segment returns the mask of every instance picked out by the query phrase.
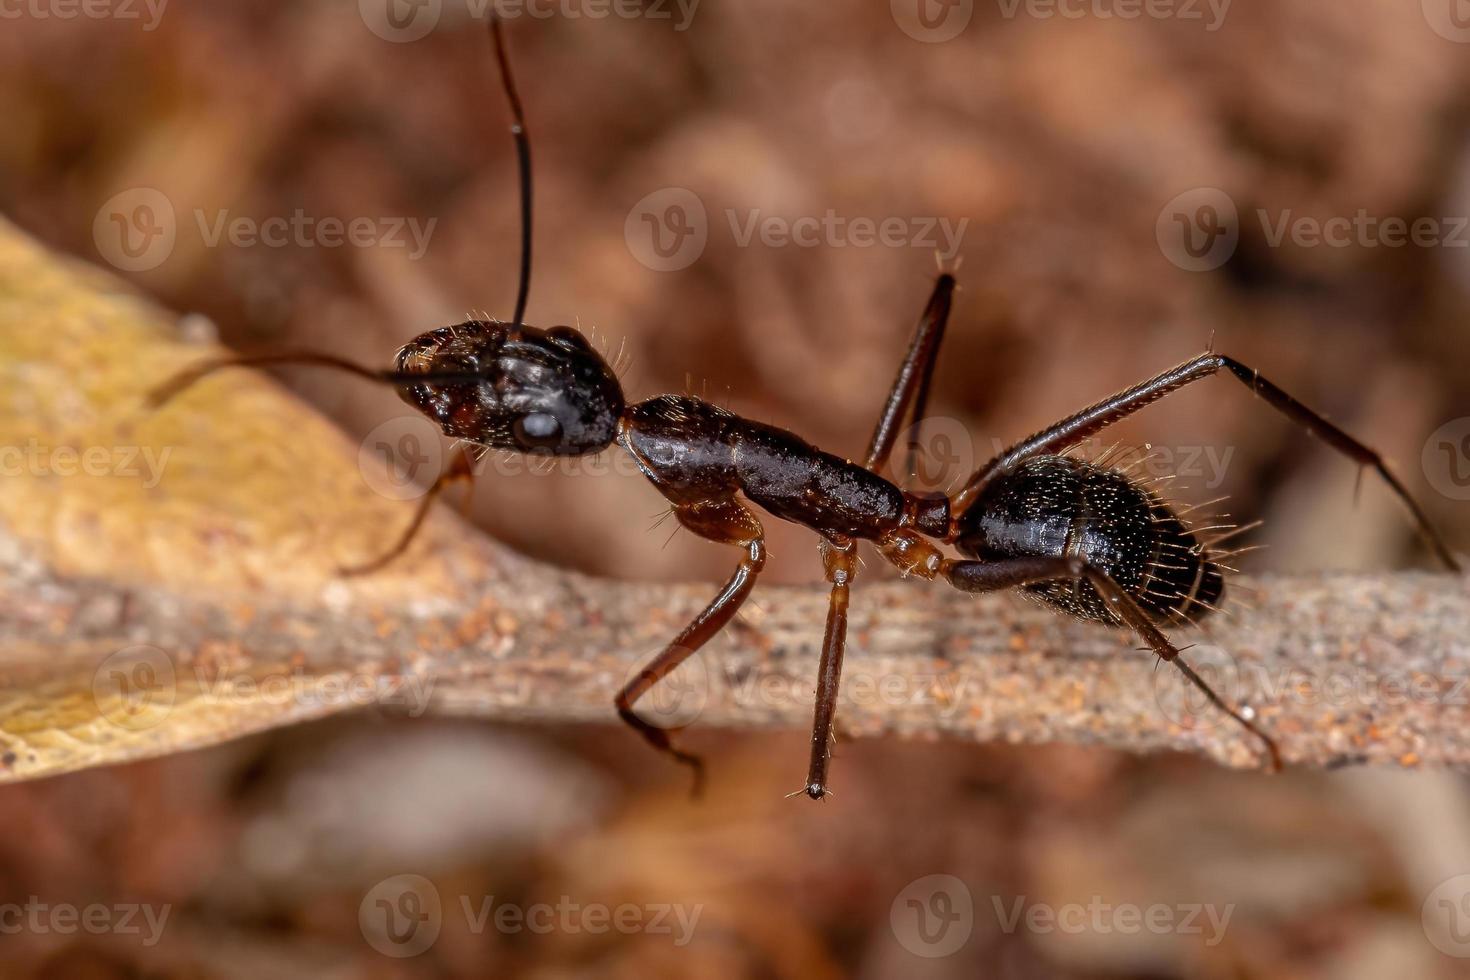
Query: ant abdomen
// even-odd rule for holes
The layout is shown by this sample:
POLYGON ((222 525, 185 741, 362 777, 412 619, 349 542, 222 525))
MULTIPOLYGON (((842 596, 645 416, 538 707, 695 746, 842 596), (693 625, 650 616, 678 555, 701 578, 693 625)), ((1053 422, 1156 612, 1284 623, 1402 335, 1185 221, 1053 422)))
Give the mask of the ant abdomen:
MULTIPOLYGON (((1223 570, 1212 558, 1210 548, 1159 495, 1121 472, 1068 456, 1046 455, 1033 458, 994 479, 960 520, 955 546, 968 557, 992 561, 1026 556, 1077 557, 1108 574, 1160 625, 1201 619, 1217 606, 1224 592, 1223 570)), ((1115 625, 1118 621, 1088 581, 1057 580, 1025 586, 1026 590, 1045 602, 1079 618, 1115 625)))

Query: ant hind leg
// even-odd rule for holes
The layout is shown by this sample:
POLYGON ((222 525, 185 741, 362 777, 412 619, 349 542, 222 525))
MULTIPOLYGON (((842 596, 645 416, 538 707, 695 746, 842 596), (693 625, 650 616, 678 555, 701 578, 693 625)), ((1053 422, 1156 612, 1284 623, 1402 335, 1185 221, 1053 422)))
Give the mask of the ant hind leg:
POLYGON ((955 588, 972 593, 997 591, 1048 581, 1085 579, 1102 596, 1119 620, 1138 634, 1160 658, 1175 665, 1190 683, 1220 710, 1229 716, 1261 742, 1266 751, 1268 771, 1277 772, 1283 767, 1276 741, 1242 712, 1228 703, 1180 657, 1180 650, 1170 642, 1133 598, 1107 574, 1078 558, 1037 556, 995 561, 944 560, 940 565, 940 572, 955 588))

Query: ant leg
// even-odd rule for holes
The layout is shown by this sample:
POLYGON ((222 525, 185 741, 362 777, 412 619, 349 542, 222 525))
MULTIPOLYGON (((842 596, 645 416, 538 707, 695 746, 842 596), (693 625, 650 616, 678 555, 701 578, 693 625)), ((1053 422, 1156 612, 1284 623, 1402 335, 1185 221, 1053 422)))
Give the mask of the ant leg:
POLYGON ((1106 573, 1075 557, 1051 557, 1039 556, 1009 559, 995 562, 947 560, 940 562, 940 573, 956 588, 966 592, 979 593, 1006 589, 1058 579, 1085 580, 1108 602, 1115 615, 1143 639, 1160 658, 1175 665, 1192 685, 1202 692, 1208 700, 1262 742, 1267 752, 1269 771, 1276 772, 1282 768, 1280 753, 1275 741, 1241 712, 1227 703, 1180 657, 1180 651, 1163 634, 1133 598, 1106 573))
MULTIPOLYGON (((813 799, 824 798, 846 635, 850 585, 856 571, 855 546, 850 540, 822 540, 822 554, 827 579, 832 585, 819 669, 808 777, 804 791, 813 799)), ((874 430, 864 464, 866 469, 877 472, 887 464, 898 436, 898 426, 911 407, 916 426, 922 421, 956 284, 953 274, 944 271, 938 278, 874 430)), ((917 433, 911 433, 907 449, 906 474, 913 471, 918 446, 917 433)))
MULTIPOLYGON (((881 469, 889 459, 898 435, 898 427, 911 403, 916 426, 922 421, 940 346, 949 314, 955 285, 955 277, 946 271, 939 276, 875 428, 865 460, 864 467, 873 471, 881 469)), ((912 472, 918 445, 915 433, 909 438, 907 472, 912 472)))
POLYGON ((846 640, 849 587, 856 570, 856 549, 852 540, 831 541, 823 538, 822 554, 827 580, 832 584, 820 663, 814 715, 810 763, 805 791, 812 799, 821 799, 826 795, 827 771, 830 758, 830 746, 846 640))
POLYGON ((413 518, 394 546, 378 558, 360 565, 339 567, 338 573, 345 577, 361 576, 378 571, 403 554, 409 546, 424 522, 434 501, 449 485, 459 482, 472 483, 474 475, 468 447, 461 447, 448 468, 440 474, 419 500, 413 518))
POLYGON ((1194 382, 1226 370, 1283 415, 1359 465, 1373 468, 1409 510, 1425 543, 1450 570, 1461 571, 1460 565, 1431 525, 1426 514, 1386 464, 1381 455, 1348 434, 1243 363, 1209 351, 1159 375, 1089 407, 1020 442, 984 465, 952 500, 952 510, 956 518, 971 506, 992 477, 1035 455, 1058 451, 1078 442, 1168 394, 1194 382))
POLYGON ((682 524, 701 536, 722 543, 742 545, 746 551, 735 572, 712 602, 617 694, 614 702, 620 718, 655 748, 693 770, 693 795, 697 796, 703 791, 703 759, 673 746, 669 732, 645 721, 633 711, 634 704, 655 685, 717 634, 733 617, 747 598, 764 563, 766 554, 761 527, 755 515, 734 499, 725 499, 692 504, 675 504, 675 513, 682 524))

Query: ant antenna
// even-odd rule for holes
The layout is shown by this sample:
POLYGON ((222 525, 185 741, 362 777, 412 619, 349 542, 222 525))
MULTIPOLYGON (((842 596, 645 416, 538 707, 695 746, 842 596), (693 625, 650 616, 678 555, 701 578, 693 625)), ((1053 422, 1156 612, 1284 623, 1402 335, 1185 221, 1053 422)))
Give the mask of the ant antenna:
MULTIPOLYGON (((203 378, 223 368, 288 364, 302 364, 344 371, 371 381, 397 386, 482 381, 483 376, 459 371, 429 372, 407 372, 368 369, 332 355, 316 351, 291 349, 222 357, 186 369, 146 394, 145 403, 152 409, 157 409, 203 378)), ((523 326, 530 285, 532 250, 532 180, 530 147, 523 110, 507 53, 501 17, 492 9, 488 19, 502 87, 512 114, 511 132, 515 141, 518 163, 521 219, 521 251, 518 289, 512 325, 523 326)))
POLYGON ((502 21, 497 12, 492 9, 489 16, 489 23, 494 45, 502 87, 511 111, 513 120, 511 130, 515 142, 518 162, 521 217, 521 256, 518 289, 512 326, 522 325, 529 294, 532 254, 532 180, 530 144, 521 103, 506 50, 502 21))

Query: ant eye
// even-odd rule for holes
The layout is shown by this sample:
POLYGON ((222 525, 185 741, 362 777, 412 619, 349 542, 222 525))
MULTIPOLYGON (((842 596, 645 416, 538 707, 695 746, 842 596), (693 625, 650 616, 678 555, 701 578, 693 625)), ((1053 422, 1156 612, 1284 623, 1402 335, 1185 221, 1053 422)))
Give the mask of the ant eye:
POLYGON ((576 330, 568 326, 558 326, 547 329, 545 336, 562 346, 582 350, 590 350, 590 346, 587 340, 576 330))
POLYGON ((534 412, 516 419, 513 424, 513 433, 518 443, 525 449, 543 448, 559 444, 561 436, 561 426, 556 417, 548 413, 534 412))

